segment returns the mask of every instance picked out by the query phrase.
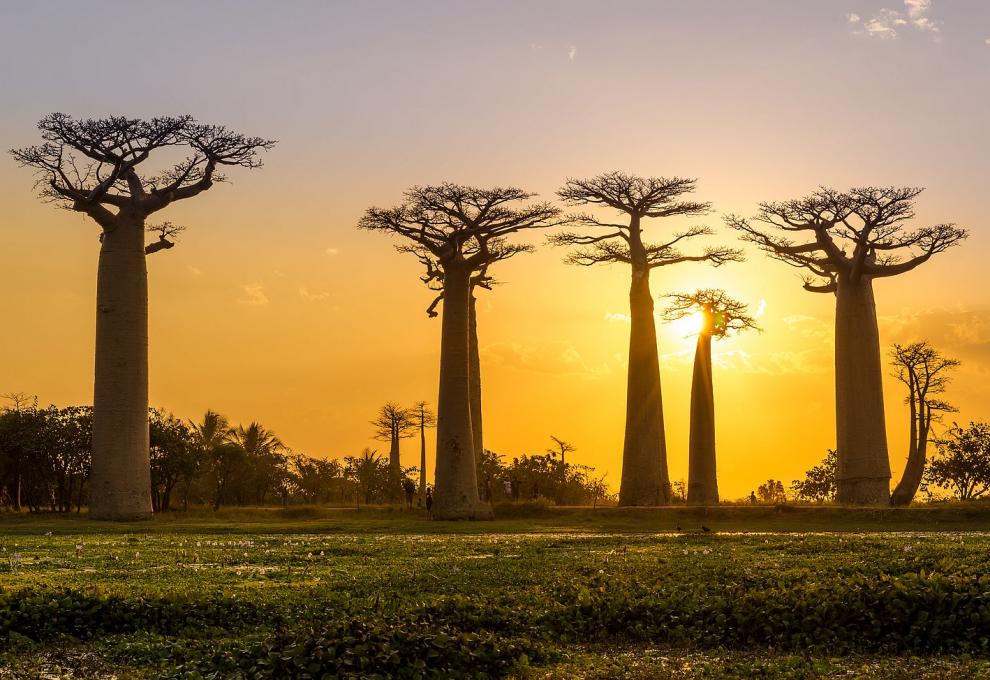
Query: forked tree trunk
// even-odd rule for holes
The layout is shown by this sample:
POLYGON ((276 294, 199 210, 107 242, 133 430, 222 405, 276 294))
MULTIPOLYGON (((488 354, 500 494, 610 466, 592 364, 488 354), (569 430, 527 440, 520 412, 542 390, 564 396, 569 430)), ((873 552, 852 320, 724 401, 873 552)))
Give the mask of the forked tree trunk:
POLYGON ((914 389, 911 398, 911 420, 909 452, 903 475, 891 495, 891 504, 895 506, 906 506, 911 503, 919 488, 922 480, 926 463, 927 445, 930 426, 931 412, 923 400, 916 400, 914 389))
MULTIPOLYGON (((470 404, 472 427, 472 440, 477 464, 480 465, 484 450, 483 446, 483 426, 481 380, 480 375, 480 359, 477 330, 476 299, 472 291, 470 299, 469 322, 469 370, 470 404)), ((479 497, 485 499, 486 495, 482 493, 479 487, 479 497)), ((480 483, 481 477, 479 472, 478 478, 480 483)))
MULTIPOLYGON (((715 418, 712 374, 711 349, 712 335, 703 329, 698 338, 692 382, 689 445, 689 463, 687 501, 689 505, 717 505, 719 501, 716 466, 715 431, 715 418)), ((709 327, 710 320, 706 319, 705 330, 709 327)))
POLYGON ((96 345, 90 513, 94 518, 124 520, 150 517, 152 510, 149 447, 148 374, 148 286, 145 253, 143 219, 123 216, 114 229, 105 230, 99 260, 97 291, 96 345))
POLYGON ((848 504, 888 504, 890 499, 889 483, 891 478, 885 427, 879 335, 871 280, 864 277, 852 282, 848 277, 839 276, 836 298, 835 351, 836 373, 837 481, 837 501, 848 504))
POLYGON ((478 493, 476 460, 474 452, 470 402, 470 349, 469 345, 470 305, 470 271, 465 267, 449 265, 444 270, 444 294, 441 339, 440 378, 438 404, 437 445, 433 517, 437 519, 491 519, 491 509, 480 501, 478 493))
POLYGON ((649 268, 633 266, 630 293, 630 314, 631 318, 625 432, 619 502, 619 506, 654 506, 669 503, 670 487, 667 466, 660 385, 658 352, 654 317, 654 305, 649 286, 649 268))

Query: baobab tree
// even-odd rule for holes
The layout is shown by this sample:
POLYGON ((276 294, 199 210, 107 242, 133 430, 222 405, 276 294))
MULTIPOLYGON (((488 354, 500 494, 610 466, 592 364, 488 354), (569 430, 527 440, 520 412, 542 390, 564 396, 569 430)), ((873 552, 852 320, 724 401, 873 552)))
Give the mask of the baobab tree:
POLYGON ((90 513, 96 519, 124 519, 146 517, 152 512, 150 481, 148 405, 148 305, 146 255, 172 247, 176 230, 168 224, 153 228, 159 237, 155 243, 145 244, 146 219, 173 203, 195 197, 224 179, 219 169, 232 166, 260 168, 259 151, 270 149, 275 142, 236 133, 222 126, 200 124, 189 116, 155 118, 148 120, 119 117, 79 120, 58 112, 39 121, 42 144, 10 151, 19 164, 37 170, 40 197, 89 216, 101 229, 98 273, 92 470, 90 513), (186 156, 177 164, 143 172, 152 155, 172 157, 177 152, 186 156))
POLYGON ((568 205, 600 207, 614 210, 622 216, 622 222, 609 222, 589 214, 576 215, 573 220, 582 226, 609 230, 605 234, 590 235, 574 232, 559 233, 550 239, 554 245, 576 247, 567 258, 567 262, 584 266, 619 263, 629 266, 631 273, 629 300, 631 319, 623 458, 619 506, 669 504, 671 497, 667 462, 653 296, 650 291, 650 273, 657 268, 687 262, 706 262, 715 266, 740 259, 741 251, 732 248, 709 247, 694 255, 684 254, 679 248, 685 241, 714 233, 708 227, 698 226, 674 233, 661 242, 653 243, 645 240, 643 220, 703 215, 709 212, 711 204, 682 199, 695 190, 696 181, 692 179, 653 177, 645 178, 612 171, 589 179, 569 179, 557 195, 568 205))
MULTIPOLYGON (((469 337, 469 381, 473 444, 479 462, 484 449, 482 396, 477 314, 477 294, 478 289, 491 290, 498 282, 487 273, 494 263, 509 259, 520 253, 532 253, 534 248, 527 244, 508 243, 504 238, 493 238, 479 237, 479 241, 486 241, 485 246, 489 255, 472 274, 470 282, 469 337)), ((443 301, 443 270, 430 252, 421 247, 399 247, 400 252, 408 252, 414 254, 424 266, 424 275, 420 278, 428 288, 439 293, 427 309, 427 315, 432 318, 437 317, 436 307, 443 301)), ((468 248, 473 251, 476 247, 472 245, 468 248)))
POLYGON ((386 441, 390 442, 389 457, 389 499, 393 501, 399 499, 401 480, 400 449, 400 440, 410 437, 415 431, 417 426, 416 415, 411 409, 404 408, 393 402, 389 402, 381 407, 376 417, 371 423, 375 427, 374 439, 381 441, 386 441))
POLYGON ((767 253, 770 257, 810 272, 802 281, 806 291, 836 295, 835 362, 837 454, 837 501, 852 504, 887 504, 890 499, 890 468, 885 428, 881 362, 873 286, 874 280, 904 274, 965 239, 968 232, 951 224, 940 224, 908 231, 906 225, 914 216, 914 200, 923 190, 919 188, 868 187, 839 192, 825 187, 803 198, 781 202, 760 203, 758 214, 751 220, 729 215, 725 222, 742 233, 742 238, 767 253))
POLYGON ((550 438, 553 442, 553 447, 547 449, 547 453, 556 456, 559 454, 562 466, 566 465, 565 457, 567 453, 575 452, 577 450, 575 446, 570 443, 551 434, 550 438))
POLYGON ((943 394, 951 378, 949 372, 960 365, 960 361, 946 357, 925 341, 905 345, 894 344, 890 354, 895 368, 894 376, 908 388, 908 396, 905 401, 910 407, 909 451, 903 474, 891 495, 891 505, 906 506, 911 503, 923 479, 927 457, 927 449, 932 423, 940 420, 942 413, 958 411, 955 407, 939 399, 938 395, 943 394))
POLYGON ((412 409, 413 417, 416 427, 419 431, 421 447, 420 456, 419 485, 418 491, 421 498, 425 497, 427 482, 426 443, 425 429, 436 426, 436 417, 433 411, 429 407, 426 401, 421 401, 416 403, 412 409))
POLYGON ((714 405, 711 352, 712 340, 722 338, 732 333, 758 328, 754 318, 748 314, 747 305, 728 296, 722 289, 701 289, 692 293, 668 295, 671 301, 664 313, 665 320, 671 321, 700 314, 701 320, 696 347, 691 394, 687 499, 688 505, 716 505, 719 501, 717 479, 714 405))
POLYGON ((422 248, 434 258, 441 273, 443 311, 442 315, 435 496, 433 516, 439 519, 481 519, 491 517, 491 508, 481 503, 478 492, 476 461, 470 402, 470 305, 472 277, 493 257, 492 246, 511 234, 525 230, 553 227, 561 224, 560 210, 546 203, 518 206, 522 202, 532 198, 532 194, 516 188, 481 189, 448 183, 436 186, 416 187, 406 192, 404 204, 391 209, 369 208, 359 223, 360 228, 398 235, 410 241, 413 248, 422 248))

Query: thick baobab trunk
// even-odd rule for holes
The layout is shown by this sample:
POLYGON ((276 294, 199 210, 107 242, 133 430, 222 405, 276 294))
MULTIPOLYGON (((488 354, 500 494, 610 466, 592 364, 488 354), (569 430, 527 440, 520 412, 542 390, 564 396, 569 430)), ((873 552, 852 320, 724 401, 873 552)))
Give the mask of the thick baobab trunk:
POLYGON ((689 505, 717 505, 719 501, 716 466, 715 431, 715 416, 713 392, 711 353, 712 335, 705 330, 709 328, 710 319, 706 319, 706 326, 699 335, 696 350, 691 393, 690 430, 689 441, 689 463, 687 501, 689 505))
POLYGON ((440 381, 438 403, 437 446, 433 516, 437 519, 487 519, 492 517, 490 507, 481 503, 478 493, 476 460, 474 451, 470 401, 470 344, 469 340, 470 310, 470 271, 466 268, 447 265, 444 274, 444 297, 441 338, 440 381))
MULTIPOLYGON (((480 368, 480 359, 477 330, 476 299, 472 291, 470 299, 469 322, 469 372, 470 404, 472 427, 472 439, 476 461, 479 465, 484 451, 483 444, 483 425, 480 368)), ((487 495, 479 487, 479 497, 487 500, 487 495)), ((478 479, 481 484, 480 473, 478 479)))
POLYGON ((864 277, 854 281, 840 275, 836 296, 835 350, 836 376, 837 478, 837 501, 849 504, 888 504, 890 499, 889 484, 891 478, 885 427, 881 357, 872 282, 864 277))
POLYGON ((152 512, 149 448, 148 371, 148 290, 143 219, 123 216, 115 227, 104 231, 98 270, 95 375, 90 513, 97 519, 132 519, 149 517, 152 512))
POLYGON ((670 486, 668 477, 662 409, 657 341, 654 317, 654 305, 649 286, 649 268, 634 266, 630 291, 630 312, 631 320, 628 371, 626 415, 622 469, 619 499, 619 506, 654 506, 669 503, 670 486))
POLYGON ((895 506, 905 506, 910 505, 921 484, 926 463, 927 444, 930 425, 930 410, 922 400, 917 404, 913 385, 910 400, 911 422, 910 431, 909 454, 902 477, 891 494, 891 504, 895 506))

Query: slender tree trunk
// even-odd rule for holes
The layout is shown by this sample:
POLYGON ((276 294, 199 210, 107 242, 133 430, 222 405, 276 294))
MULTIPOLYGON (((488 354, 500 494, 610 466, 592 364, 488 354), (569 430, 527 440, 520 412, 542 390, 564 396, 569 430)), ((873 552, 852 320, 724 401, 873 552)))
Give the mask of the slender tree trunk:
MULTIPOLYGON (((476 461, 480 465, 484 453, 483 436, 482 396, 480 370, 480 359, 477 329, 476 300, 472 288, 470 298, 469 321, 469 369, 470 403, 472 430, 472 439, 476 461)), ((480 470, 478 474, 479 486, 479 497, 488 502, 487 494, 482 492, 483 485, 480 470)))
POLYGON ((924 474, 927 456, 927 445, 930 428, 931 412, 924 399, 916 399, 912 393, 911 404, 912 417, 911 436, 911 442, 908 459, 902 476, 891 495, 891 504, 895 506, 906 506, 911 503, 919 488, 924 474), (915 401, 919 404, 916 410, 915 401))
POLYGON ((393 502, 398 501, 400 496, 401 488, 400 446, 397 428, 393 425, 390 442, 389 463, 389 482, 388 501, 393 502))
POLYGON ((469 318, 470 314, 470 272, 463 266, 449 265, 444 270, 444 295, 442 323, 436 466, 436 484, 432 517, 439 519, 491 519, 491 508, 481 503, 478 495, 477 470, 473 442, 470 402, 469 318))
POLYGON ((132 519, 149 517, 152 511, 149 453, 148 392, 148 286, 145 255, 143 218, 124 215, 115 228, 104 231, 98 270, 95 381, 92 442, 91 515, 99 519, 132 519))
POLYGON ((864 277, 852 282, 848 277, 840 276, 836 296, 835 350, 836 376, 837 476, 837 499, 839 503, 888 505, 890 498, 889 483, 891 478, 885 427, 881 359, 872 281, 864 277))
POLYGON ((668 476, 660 385, 659 365, 653 301, 649 285, 649 269, 644 265, 634 265, 630 290, 630 314, 631 318, 625 432, 619 500, 619 506, 653 506, 670 503, 670 485, 668 476))
POLYGON ((420 436, 421 444, 419 493, 421 498, 425 498, 427 482, 425 425, 425 414, 421 406, 420 423, 420 436))
MULTIPOLYGON (((691 395, 690 429, 689 442, 689 465, 687 499, 688 505, 717 505, 719 501, 717 482, 715 436, 715 416, 713 392, 711 353, 712 335, 704 329, 699 334, 696 350, 691 395)), ((710 320, 706 319, 706 330, 710 320)))

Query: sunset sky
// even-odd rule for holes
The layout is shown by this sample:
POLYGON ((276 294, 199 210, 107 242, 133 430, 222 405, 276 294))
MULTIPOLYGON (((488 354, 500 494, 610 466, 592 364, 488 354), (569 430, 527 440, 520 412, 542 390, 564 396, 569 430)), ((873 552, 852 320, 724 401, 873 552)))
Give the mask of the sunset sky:
MULTIPOLYGON (((990 4, 984 0, 698 0, 690 2, 171 2, 116 2, 37 2, 0 4, 0 147, 23 147, 37 142, 36 121, 54 110, 80 117, 186 114, 280 141, 259 171, 230 171, 231 182, 155 216, 188 226, 177 248, 151 257, 151 403, 191 419, 212 407, 236 422, 262 421, 294 449, 317 457, 353 455, 372 443, 370 420, 383 402, 436 401, 440 323, 424 313, 433 296, 418 280, 419 264, 383 236, 354 228, 365 207, 395 205, 409 185, 446 182, 521 186, 550 201, 565 179, 612 171, 698 178, 697 199, 714 202, 709 217, 647 226, 657 236, 690 224, 710 224, 718 234, 707 242, 736 244, 720 215, 753 213, 758 201, 799 197, 819 186, 912 185, 928 187, 919 200, 917 226, 949 221, 972 230, 968 241, 913 272, 875 285, 883 348, 925 338, 964 364, 946 397, 960 408, 959 420, 990 419, 990 4)), ((552 433, 579 447, 569 460, 596 466, 617 489, 624 413, 629 272, 621 267, 582 268, 563 264, 564 251, 545 246, 545 234, 528 235, 538 252, 500 265, 491 273, 506 284, 481 294, 479 312, 487 448, 508 456, 544 451, 552 433)), ((832 354, 833 296, 803 292, 799 272, 751 250, 747 262, 717 269, 687 264, 653 272, 654 294, 718 286, 750 304, 765 332, 717 341, 714 350, 720 484, 723 498, 740 498, 770 476, 790 483, 834 445, 832 354)), ((44 204, 34 196, 32 175, 8 157, 0 161, 0 319, 0 392, 27 392, 61 405, 91 402, 98 228, 88 218, 44 204)), ((658 328, 671 478, 681 480, 687 473, 687 413, 694 342, 682 324, 658 328)), ((886 379, 888 432, 895 480, 906 456, 907 420, 903 386, 886 379)), ((418 463, 418 441, 403 442, 403 464, 418 463)))

